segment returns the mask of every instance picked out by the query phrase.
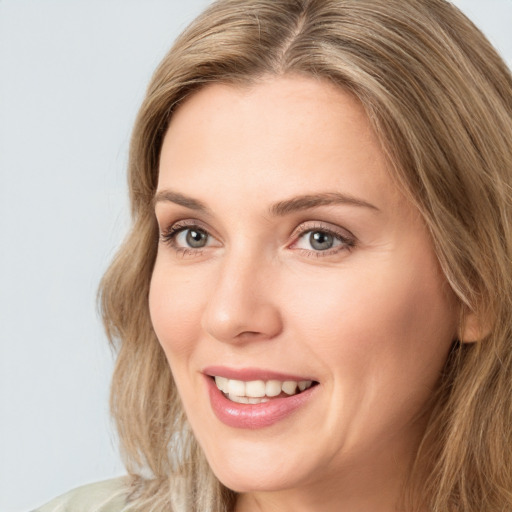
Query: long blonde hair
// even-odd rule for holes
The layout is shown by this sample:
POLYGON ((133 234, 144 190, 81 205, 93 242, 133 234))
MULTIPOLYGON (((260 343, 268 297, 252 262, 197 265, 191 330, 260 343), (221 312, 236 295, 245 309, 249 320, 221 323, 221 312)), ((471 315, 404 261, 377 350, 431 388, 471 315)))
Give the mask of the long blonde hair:
POLYGON ((482 336, 474 343, 456 343, 446 364, 433 405, 433 411, 416 459, 423 473, 428 469, 428 478, 418 487, 413 477, 410 483, 417 504, 433 512, 495 512, 512 510, 512 229, 512 78, 505 64, 479 30, 451 4, 443 0, 219 0, 185 30, 157 69, 148 88, 133 131, 129 165, 129 178, 133 223, 131 231, 101 283, 101 304, 107 333, 119 350, 112 388, 111 407, 117 423, 126 464, 135 481, 131 499, 135 511, 233 511, 236 495, 221 485, 210 470, 188 426, 166 359, 153 331, 148 310, 148 291, 159 238, 152 206, 162 139, 176 107, 195 91, 213 82, 247 85, 266 75, 300 74, 328 80, 358 97, 394 169, 394 176, 421 213, 429 229, 442 270, 464 309, 480 318, 482 336))

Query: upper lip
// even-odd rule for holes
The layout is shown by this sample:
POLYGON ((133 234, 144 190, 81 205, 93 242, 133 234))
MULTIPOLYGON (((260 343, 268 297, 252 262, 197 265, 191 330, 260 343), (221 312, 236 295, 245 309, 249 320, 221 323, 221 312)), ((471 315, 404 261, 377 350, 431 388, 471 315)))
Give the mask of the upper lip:
POLYGON ((234 380, 247 381, 261 380, 266 381, 270 380, 289 381, 305 381, 307 380, 316 381, 309 376, 289 374, 266 369, 249 367, 245 368, 234 368, 222 366, 208 366, 201 371, 206 375, 211 377, 218 376, 234 380))

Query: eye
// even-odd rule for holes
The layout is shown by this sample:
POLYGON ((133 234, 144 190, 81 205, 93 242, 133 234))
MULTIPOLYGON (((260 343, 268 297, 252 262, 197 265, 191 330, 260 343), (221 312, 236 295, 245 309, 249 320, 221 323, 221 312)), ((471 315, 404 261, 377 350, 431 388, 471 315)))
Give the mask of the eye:
POLYGON ((176 245, 182 247, 187 247, 197 249, 207 246, 209 236, 207 232, 199 228, 187 228, 177 232, 174 238, 176 245))
POLYGON ((306 226, 302 226, 299 230, 296 241, 291 248, 296 249, 316 254, 316 256, 333 254, 345 250, 351 249, 355 244, 355 238, 346 234, 322 227, 318 227, 314 228, 306 226))
POLYGON ((321 251, 327 250, 332 248, 336 244, 337 240, 332 234, 320 231, 309 232, 308 238, 308 242, 313 249, 321 251))
POLYGON ((188 254, 197 253, 203 249, 212 246, 218 246, 219 244, 215 238, 204 228, 196 224, 195 221, 181 221, 174 224, 161 234, 161 241, 169 246, 177 252, 188 254))

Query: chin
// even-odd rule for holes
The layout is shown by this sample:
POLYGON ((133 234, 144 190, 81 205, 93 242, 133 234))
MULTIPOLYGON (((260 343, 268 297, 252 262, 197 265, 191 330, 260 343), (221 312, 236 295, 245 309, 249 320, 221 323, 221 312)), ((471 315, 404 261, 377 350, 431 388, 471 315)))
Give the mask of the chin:
POLYGON ((272 492, 279 491, 293 487, 298 483, 293 479, 289 479, 274 471, 269 472, 259 471, 255 473, 246 467, 242 470, 236 470, 224 469, 219 472, 214 471, 214 473, 221 483, 228 488, 238 493, 259 492, 272 492))
POLYGON ((217 449, 219 453, 206 458, 214 474, 223 485, 232 490, 239 493, 256 492, 272 492, 292 488, 307 480, 308 468, 304 464, 304 460, 298 460, 294 456, 292 461, 277 450, 266 449, 256 445, 253 449, 253 454, 246 453, 250 450, 235 450, 230 455, 229 450, 217 449))

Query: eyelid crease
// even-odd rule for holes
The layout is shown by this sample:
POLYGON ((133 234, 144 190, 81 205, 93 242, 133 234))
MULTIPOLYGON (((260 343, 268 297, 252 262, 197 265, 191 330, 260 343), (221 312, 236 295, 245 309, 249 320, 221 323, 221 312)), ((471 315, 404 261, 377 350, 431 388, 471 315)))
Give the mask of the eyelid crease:
POLYGON ((167 232, 168 233, 172 233, 187 228, 195 227, 201 230, 209 233, 211 231, 207 227, 203 226, 199 220, 195 219, 184 219, 182 220, 178 220, 171 223, 166 228, 162 230, 163 233, 167 232))
POLYGON ((164 241, 170 243, 177 235, 183 231, 194 228, 198 231, 204 232, 209 237, 213 239, 217 239, 212 234, 210 230, 204 226, 199 221, 191 219, 186 219, 171 223, 171 224, 160 232, 160 238, 164 241))
POLYGON ((349 230, 336 226, 327 225, 318 221, 314 221, 312 224, 308 224, 308 222, 303 223, 300 225, 293 231, 292 236, 300 237, 309 232, 314 232, 316 231, 328 233, 345 241, 351 241, 355 243, 357 239, 349 230))

